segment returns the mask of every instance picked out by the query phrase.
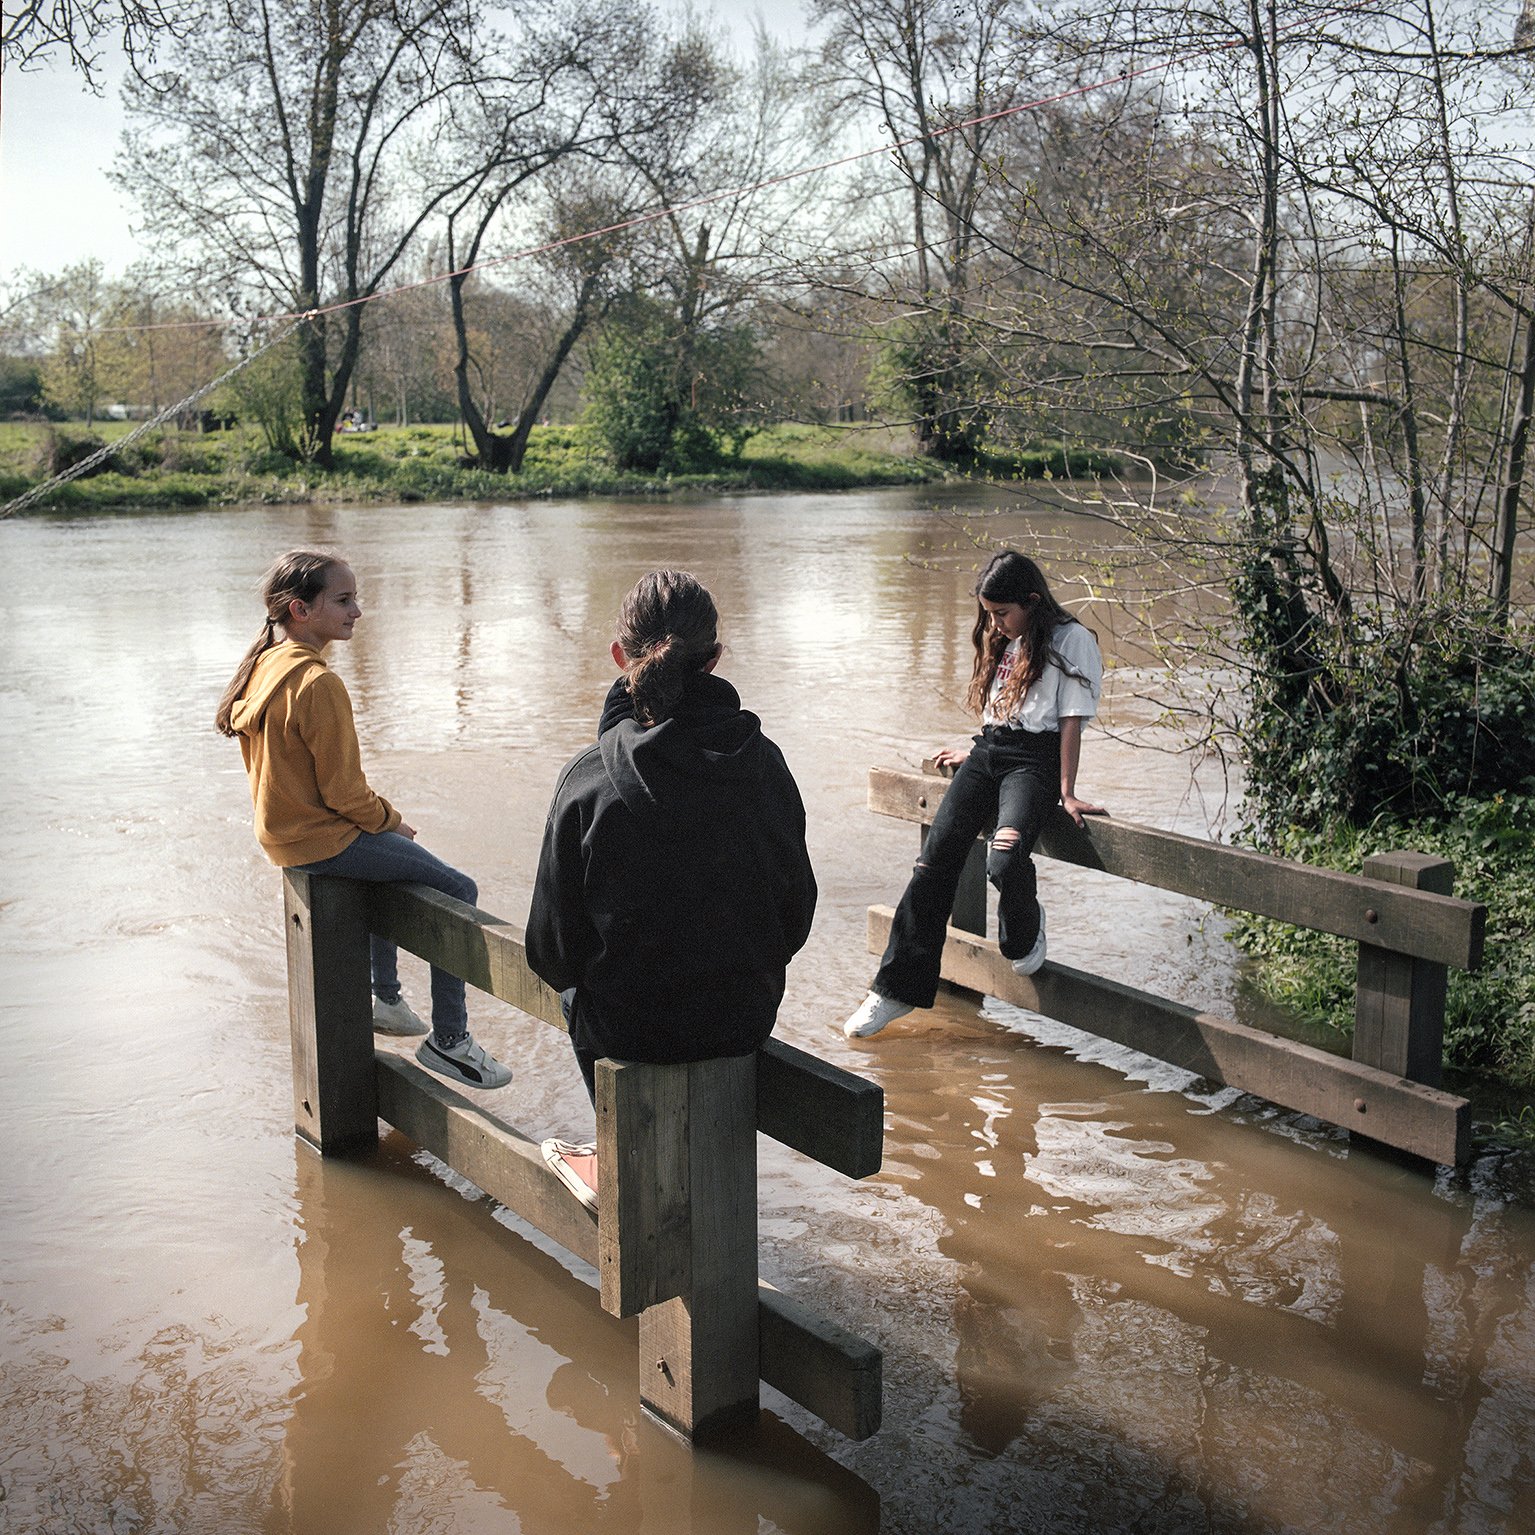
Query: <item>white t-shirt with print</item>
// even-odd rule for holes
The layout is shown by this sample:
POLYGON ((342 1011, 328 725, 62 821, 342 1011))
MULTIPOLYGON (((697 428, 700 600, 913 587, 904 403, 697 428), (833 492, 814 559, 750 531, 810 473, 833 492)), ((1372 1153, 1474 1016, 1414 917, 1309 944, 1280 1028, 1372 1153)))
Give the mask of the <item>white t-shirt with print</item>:
POLYGON ((1012 641, 1002 655, 989 689, 982 723, 988 725, 1009 725, 1037 732, 1057 731, 1062 717, 1094 718, 1101 689, 1103 669, 1100 651, 1091 633, 1078 622, 1057 625, 1050 638, 1050 649, 1064 661, 1066 670, 1051 656, 1042 673, 1020 702, 1009 719, 1002 719, 996 712, 996 702, 1020 656, 1021 638, 1012 641))

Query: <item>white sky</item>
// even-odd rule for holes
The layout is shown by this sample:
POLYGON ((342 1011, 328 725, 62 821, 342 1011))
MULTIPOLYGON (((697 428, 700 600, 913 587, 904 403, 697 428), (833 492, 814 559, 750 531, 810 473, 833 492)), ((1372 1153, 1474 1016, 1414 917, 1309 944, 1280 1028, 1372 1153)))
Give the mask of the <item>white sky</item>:
MULTIPOLYGON (((29 71, 6 70, 0 80, 0 285, 22 266, 47 272, 95 256, 114 273, 121 272, 138 253, 132 234, 132 213, 105 175, 118 150, 123 118, 118 99, 121 67, 111 72, 101 97, 93 96, 74 74, 56 62, 29 71)), ((660 8, 717 16, 744 45, 749 40, 756 16, 762 16, 770 31, 789 41, 803 40, 805 25, 800 0, 709 0, 688 7, 685 0, 660 0, 660 8)))

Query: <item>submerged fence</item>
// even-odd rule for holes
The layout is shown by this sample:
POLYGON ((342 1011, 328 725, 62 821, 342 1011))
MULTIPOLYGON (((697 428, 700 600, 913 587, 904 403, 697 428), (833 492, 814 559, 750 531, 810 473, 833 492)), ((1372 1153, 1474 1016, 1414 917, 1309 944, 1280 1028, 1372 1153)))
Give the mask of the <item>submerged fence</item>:
MULTIPOLYGON (((984 844, 977 841, 962 879, 944 949, 941 974, 950 983, 989 994, 1229 1085, 1438 1163, 1459 1165, 1468 1155, 1470 1126, 1468 1101, 1441 1090, 1447 966, 1474 970, 1482 959, 1486 907, 1451 896, 1453 864, 1411 851, 1373 855, 1356 877, 1174 833, 1097 816, 1081 829, 1057 806, 1035 851, 1050 858, 1359 942, 1353 1060, 1167 1000, 1111 979, 1052 962, 1031 978, 1019 976, 986 935, 984 844)), ((924 838, 946 790, 946 779, 927 763, 922 774, 873 768, 869 778, 869 809, 920 825, 924 838)), ((887 941, 894 911, 877 905, 868 911, 868 947, 880 953, 887 941)))
POLYGON ((762 1281, 757 1272, 756 1135, 759 1131, 855 1179, 880 1170, 884 1096, 877 1085, 773 1039, 753 1056, 674 1066, 597 1063, 599 1207, 594 1220, 544 1163, 537 1141, 417 1064, 412 1053, 373 1039, 368 934, 374 932, 550 1026, 564 1028, 558 997, 528 969, 520 930, 464 903, 418 886, 373 885, 288 872, 284 880, 296 1131, 328 1156, 374 1144, 382 1118, 599 1273, 601 1307, 615 1316, 639 1316, 640 1394, 644 1406, 692 1438, 756 1416, 762 1379, 853 1439, 874 1434, 881 1416, 882 1357, 878 1349, 762 1281))
MULTIPOLYGON (((855 1179, 881 1168, 884 1096, 877 1085, 773 1039, 754 1055, 668 1067, 599 1061, 596 1076, 600 1188, 595 1218, 544 1164, 538 1141, 417 1064, 411 1051, 372 1036, 369 933, 376 933, 536 1019, 564 1030, 559 998, 529 970, 520 929, 421 886, 373 885, 288 872, 284 881, 296 1132, 328 1156, 374 1144, 382 1118, 599 1273, 602 1309, 639 1319, 639 1398, 649 1410, 693 1438, 755 1416, 763 1380, 855 1440, 880 1427, 883 1361, 878 1349, 762 1281, 757 1274, 756 1134, 760 1132, 855 1179)), ((1432 1161, 1456 1165, 1468 1155, 1468 1102, 1440 1089, 1447 966, 1474 968, 1481 960, 1486 908, 1451 896, 1452 865, 1414 852, 1375 855, 1357 877, 1101 817, 1080 829, 1058 807, 1036 849, 1044 856, 1357 941, 1359 950, 1352 1061, 1057 962, 1022 978, 986 936, 984 845, 978 841, 961 883, 941 962, 945 981, 995 996, 1432 1161)), ((928 829, 947 786, 942 775, 872 770, 869 808, 928 829)), ((868 909, 868 947, 884 948, 894 912, 882 905, 868 909)))

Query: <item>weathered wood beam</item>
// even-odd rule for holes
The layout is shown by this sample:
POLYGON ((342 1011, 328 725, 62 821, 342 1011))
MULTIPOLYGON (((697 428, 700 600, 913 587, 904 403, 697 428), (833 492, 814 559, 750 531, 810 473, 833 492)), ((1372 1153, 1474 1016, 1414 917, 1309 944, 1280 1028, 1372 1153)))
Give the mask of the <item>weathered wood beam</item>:
POLYGON ((527 965, 523 930, 484 911, 424 886, 379 884, 369 887, 372 931, 531 1016, 564 1031, 558 993, 536 976, 527 965))
MULTIPOLYGON (((599 1273, 603 1309, 618 1317, 637 1316, 649 1307, 688 1293, 691 1285, 690 1185, 686 1130, 689 1120, 688 1079, 683 1071, 661 1071, 642 1065, 601 1060, 596 1066, 598 1163, 602 1171, 599 1181, 599 1273)), ((749 1264, 755 1276, 755 1250, 749 1264)))
MULTIPOLYGON (((1052 962, 1033 977, 1019 977, 994 944, 949 927, 941 969, 943 979, 971 990, 991 995, 1184 1068, 1204 1078, 1243 1090, 1441 1164, 1462 1163, 1469 1151, 1470 1117, 1466 1100, 1309 1046, 1266 1033, 1052 962)), ((871 906, 868 916, 869 952, 881 952, 888 940, 894 909, 871 906)))
POLYGON ((757 1054, 757 1130, 850 1177, 859 1179, 875 1175, 883 1164, 884 1094, 879 1084, 835 1066, 782 1041, 770 1038, 757 1054))
MULTIPOLYGON (((609 1097, 654 1118, 653 1145, 676 1147, 654 1159, 659 1174, 674 1181, 657 1199, 657 1209, 678 1208, 681 1216, 667 1235, 681 1253, 653 1253, 649 1265, 662 1281, 652 1287, 659 1298, 681 1278, 678 1293, 645 1306, 639 1324, 640 1398, 647 1409, 691 1439, 710 1437, 756 1419, 760 1410, 756 1136, 754 1124, 756 1054, 667 1066, 596 1063, 599 1105, 608 1079, 648 1078, 649 1087, 609 1097)), ((615 1142, 628 1139, 623 1114, 613 1114, 615 1142)))
MULTIPOLYGON (((557 994, 528 969, 522 929, 425 886, 379 885, 368 887, 371 929, 428 962, 449 970, 514 1007, 561 1030, 565 1028, 557 994)), ((759 1052, 756 1125, 764 1134, 851 1177, 865 1177, 879 1171, 883 1132, 883 1093, 877 1085, 774 1039, 759 1052)))
MULTIPOLYGON (((408 1045, 377 1044, 374 1054, 379 1116, 571 1253, 596 1268, 600 1267, 599 1223, 573 1198, 543 1161, 538 1144, 487 1110, 466 1102, 461 1092, 418 1066, 408 1045)), ((880 1421, 881 1363, 878 1349, 758 1279, 759 1377, 852 1439, 875 1433, 880 1421)))
MULTIPOLYGON (((1361 942, 1357 959, 1355 1013, 1352 1053, 1355 1060, 1436 1087, 1442 1083, 1443 1043, 1448 974, 1444 965, 1361 942)), ((1388 852, 1367 856, 1363 872, 1372 879, 1447 895, 1453 887, 1454 866, 1449 860, 1413 852, 1388 852)))
POLYGON ((759 1284, 759 1324, 763 1379, 850 1439, 863 1440, 879 1430, 882 1416, 882 1353, 878 1347, 816 1314, 799 1302, 762 1280, 759 1284))
POLYGON ((376 1144, 378 1119, 370 1061, 373 1049, 368 921, 363 886, 353 881, 286 871, 283 881, 295 1131, 327 1156, 376 1144))
POLYGON ((379 1116, 578 1258, 597 1267, 599 1260, 598 1224, 592 1213, 580 1205, 543 1160, 539 1143, 467 1099, 464 1092, 420 1067, 408 1045, 379 1045, 374 1049, 379 1116))
MULTIPOLYGON (((1483 904, 1288 861, 1186 835, 1103 817, 1089 817, 1086 829, 1079 829, 1059 806, 1049 816, 1036 850, 1039 854, 1232 908, 1369 943, 1373 946, 1464 969, 1474 969, 1482 959, 1486 912, 1483 904)), ((870 771, 868 802, 874 812, 922 824, 930 823, 948 785, 943 778, 876 768, 870 771)))

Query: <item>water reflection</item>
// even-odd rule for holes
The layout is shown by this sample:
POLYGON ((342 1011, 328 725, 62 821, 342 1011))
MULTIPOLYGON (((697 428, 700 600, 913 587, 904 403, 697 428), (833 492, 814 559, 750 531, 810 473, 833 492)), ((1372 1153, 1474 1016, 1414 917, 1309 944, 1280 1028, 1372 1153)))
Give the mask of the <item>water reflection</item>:
POLYGON ((1528 1211, 1510 1212, 1488 1168, 1430 1189, 1423 1172, 1248 1099, 1212 1114, 1209 1096, 1176 1090, 1167 1068, 1148 1066, 1156 1083, 1132 1086, 1109 1065, 1087 1065, 1028 1037, 1025 1015, 993 1003, 994 1026, 953 999, 881 1050, 900 1185, 947 1217, 939 1249, 956 1264, 957 1423, 978 1462, 1024 1467, 1047 1507, 1072 1510, 1080 1528, 1147 1531, 1305 1529, 1355 1532, 1529 1528, 1535 1436, 1535 1268, 1513 1234, 1533 1235, 1528 1211))
POLYGON ((415 1160, 402 1138, 391 1136, 365 1161, 326 1161, 297 1146, 299 1357, 269 1529, 301 1535, 369 1535, 382 1530, 504 1531, 512 1514, 519 1528, 552 1534, 604 1530, 756 1535, 762 1519, 788 1535, 878 1530, 880 1501, 871 1488, 768 1413, 756 1433, 721 1452, 692 1451, 637 1410, 637 1326, 602 1314, 594 1291, 531 1241, 507 1229, 485 1199, 457 1194, 415 1160))

